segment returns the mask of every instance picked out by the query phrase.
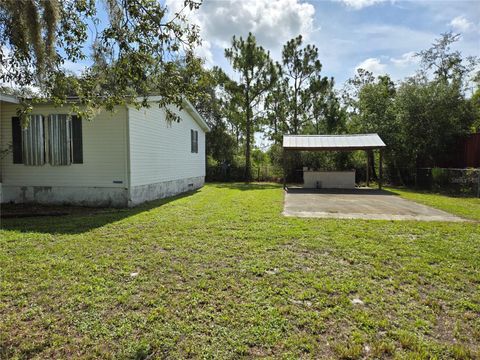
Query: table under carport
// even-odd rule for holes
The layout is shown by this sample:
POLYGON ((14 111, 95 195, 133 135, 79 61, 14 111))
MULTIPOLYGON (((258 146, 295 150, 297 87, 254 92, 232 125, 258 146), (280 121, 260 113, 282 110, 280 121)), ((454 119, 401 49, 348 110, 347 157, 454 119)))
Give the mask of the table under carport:
MULTIPOLYGON (((382 189, 383 173, 382 163, 383 161, 383 150, 386 146, 377 133, 372 134, 331 135, 284 135, 283 139, 284 159, 286 152, 299 151, 354 151, 361 150, 366 151, 379 150, 379 167, 378 188, 382 189)), ((355 187, 355 171, 313 171, 308 169, 304 171, 304 187, 315 188, 341 188, 346 189, 355 187)), ((370 178, 370 158, 367 153, 366 179, 367 187, 369 186, 370 178)), ((284 162, 284 187, 286 190, 286 167, 284 162)))

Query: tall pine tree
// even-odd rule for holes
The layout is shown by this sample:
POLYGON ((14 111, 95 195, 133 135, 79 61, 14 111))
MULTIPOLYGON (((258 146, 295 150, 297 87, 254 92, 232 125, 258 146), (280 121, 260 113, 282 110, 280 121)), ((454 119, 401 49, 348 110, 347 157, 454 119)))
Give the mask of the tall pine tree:
POLYGON ((230 62, 234 70, 239 73, 240 79, 238 83, 231 87, 231 91, 242 94, 242 101, 241 105, 245 118, 244 126, 245 128, 245 171, 244 175, 245 181, 251 181, 251 150, 256 121, 259 119, 256 112, 261 104, 267 91, 272 88, 276 80, 277 72, 268 52, 258 45, 253 34, 249 33, 247 39, 233 37, 232 42, 232 47, 225 50, 225 56, 230 62))

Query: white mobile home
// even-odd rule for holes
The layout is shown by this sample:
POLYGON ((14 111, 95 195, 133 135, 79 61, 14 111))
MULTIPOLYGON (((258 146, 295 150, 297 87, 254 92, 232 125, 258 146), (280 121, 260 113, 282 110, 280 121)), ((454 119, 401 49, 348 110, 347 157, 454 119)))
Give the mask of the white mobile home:
POLYGON ((154 97, 149 98, 151 107, 138 109, 131 106, 118 106, 114 112, 101 111, 89 122, 69 113, 69 106, 62 108, 47 104, 36 105, 31 113, 27 129, 22 127, 16 114, 20 102, 15 97, 0 95, 0 148, 1 152, 0 173, 1 203, 22 203, 31 202, 49 204, 74 204, 78 205, 126 207, 200 188, 205 182, 205 134, 210 128, 190 103, 185 100, 182 109, 170 108, 179 115, 181 122, 167 121, 165 109, 158 108, 154 97))

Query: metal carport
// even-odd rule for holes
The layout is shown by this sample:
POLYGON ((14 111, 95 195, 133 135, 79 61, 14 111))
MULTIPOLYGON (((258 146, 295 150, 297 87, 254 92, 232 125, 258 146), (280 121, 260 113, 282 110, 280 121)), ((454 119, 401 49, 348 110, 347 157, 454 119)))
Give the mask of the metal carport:
MULTIPOLYGON (((383 163, 383 149, 386 145, 377 133, 371 134, 332 135, 283 135, 283 145, 284 153, 287 151, 334 151, 379 150, 379 182, 378 180, 379 190, 382 186, 383 176, 382 161, 383 163)), ((367 153, 367 170, 366 174, 367 186, 369 185, 369 173, 370 161, 367 153)), ((284 160, 283 173, 284 188, 286 188, 286 175, 285 162, 284 160)))

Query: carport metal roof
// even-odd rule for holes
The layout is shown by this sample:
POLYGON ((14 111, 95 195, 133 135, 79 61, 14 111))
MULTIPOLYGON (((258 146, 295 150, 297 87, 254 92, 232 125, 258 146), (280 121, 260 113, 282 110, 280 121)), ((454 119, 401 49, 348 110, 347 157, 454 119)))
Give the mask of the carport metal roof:
POLYGON ((284 135, 283 140, 283 148, 286 150, 323 151, 343 151, 377 149, 382 148, 386 146, 377 133, 372 134, 337 135, 284 135))
MULTIPOLYGON (((379 174, 378 183, 380 190, 382 186, 383 174, 382 166, 383 150, 386 145, 377 133, 372 134, 331 135, 284 135, 283 140, 283 149, 293 151, 342 151, 367 150, 379 149, 379 174)), ((367 186, 369 186, 369 178, 370 156, 367 156, 366 178, 367 186)), ((286 190, 285 158, 286 150, 284 153, 284 187, 286 190)))

